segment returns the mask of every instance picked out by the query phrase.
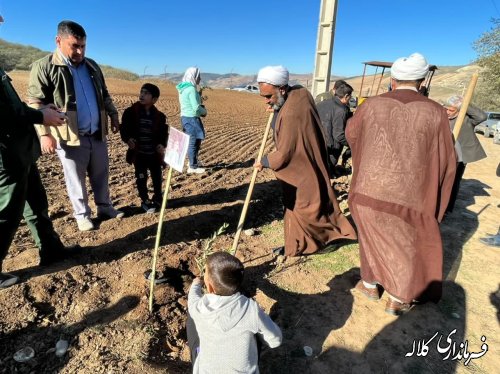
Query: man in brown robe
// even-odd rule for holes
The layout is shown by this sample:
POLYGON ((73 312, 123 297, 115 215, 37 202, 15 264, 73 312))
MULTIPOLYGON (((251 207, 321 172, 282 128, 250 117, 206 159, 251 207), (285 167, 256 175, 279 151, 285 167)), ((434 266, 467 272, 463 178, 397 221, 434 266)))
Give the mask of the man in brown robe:
POLYGON ((379 285, 390 295, 385 311, 396 316, 409 310, 415 301, 439 300, 441 292, 443 250, 438 224, 442 219, 448 203, 456 168, 456 158, 453 141, 446 112, 442 106, 417 92, 427 72, 428 64, 422 55, 415 53, 409 57, 396 60, 391 69, 391 80, 393 91, 368 99, 361 105, 347 125, 346 136, 352 150, 354 171, 349 197, 349 205, 358 230, 360 247, 361 279, 355 288, 373 301, 380 298, 379 285))
POLYGON ((335 239, 356 239, 356 234, 352 226, 340 210, 337 200, 330 185, 326 162, 326 148, 321 130, 321 122, 311 95, 306 89, 300 86, 288 87, 288 71, 281 66, 269 66, 260 70, 258 76, 260 95, 265 98, 266 103, 274 113, 273 125, 276 150, 263 157, 260 162, 256 162, 254 166, 260 170, 264 167, 271 168, 281 183, 283 191, 285 238, 284 255, 295 256, 313 253, 335 239))

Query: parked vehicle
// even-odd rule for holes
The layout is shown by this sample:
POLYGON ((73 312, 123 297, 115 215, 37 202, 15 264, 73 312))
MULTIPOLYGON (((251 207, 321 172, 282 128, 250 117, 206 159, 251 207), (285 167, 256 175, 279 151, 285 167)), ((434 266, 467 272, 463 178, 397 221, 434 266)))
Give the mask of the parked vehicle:
POLYGON ((494 124, 495 129, 493 137, 493 140, 494 144, 499 144, 500 146, 500 122, 496 122, 498 123, 495 125, 494 124))
POLYGON ((231 90, 233 90, 243 92, 247 92, 259 94, 259 87, 254 85, 247 85, 244 87, 236 87, 231 90))
POLYGON ((481 133, 485 136, 483 137, 488 137, 493 136, 500 120, 500 113, 498 112, 486 112, 487 114, 487 119, 479 124, 474 128, 474 130, 477 134, 477 132, 481 133))

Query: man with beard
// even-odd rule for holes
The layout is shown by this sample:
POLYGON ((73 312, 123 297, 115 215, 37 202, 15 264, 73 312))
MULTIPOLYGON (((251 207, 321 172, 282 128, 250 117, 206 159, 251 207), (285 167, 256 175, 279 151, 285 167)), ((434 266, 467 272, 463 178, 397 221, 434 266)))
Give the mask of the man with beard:
POLYGON ((418 90, 427 74, 429 66, 421 54, 415 53, 410 56, 396 60, 391 69, 392 91, 368 99, 359 107, 346 128, 346 136, 352 150, 353 168, 354 172, 349 197, 349 205, 358 230, 360 249, 361 281, 356 285, 356 289, 373 301, 380 298, 379 285, 390 295, 385 311, 393 315, 399 315, 409 310, 415 301, 439 300, 441 292, 443 253, 441 237, 438 224, 443 218, 449 199, 456 168, 456 157, 447 114, 442 106, 420 94, 418 90))
POLYGON ((326 148, 321 129, 321 122, 311 94, 301 86, 288 87, 289 72, 282 66, 266 66, 259 71, 257 80, 261 94, 270 111, 274 111, 272 127, 273 127, 276 150, 265 156, 253 166, 261 171, 263 167, 271 168, 281 183, 283 192, 285 237, 284 255, 295 256, 314 253, 330 242, 337 239, 356 239, 356 233, 347 219, 342 215, 328 177, 326 148))
POLYGON ((57 48, 55 52, 34 62, 31 71, 28 92, 30 105, 35 108, 52 102, 67 113, 67 125, 57 129, 44 126, 37 126, 40 139, 42 153, 48 154, 57 153, 63 167, 67 192, 72 205, 79 231, 92 231, 95 227, 91 219, 91 211, 86 183, 87 174, 92 189, 98 217, 103 218, 122 218, 124 213, 114 208, 111 201, 109 187, 109 164, 107 140, 108 128, 108 115, 111 120, 111 130, 117 133, 119 126, 118 112, 107 89, 102 71, 95 61, 85 56, 86 44, 86 32, 82 26, 72 21, 64 20, 58 24, 56 39, 57 48))

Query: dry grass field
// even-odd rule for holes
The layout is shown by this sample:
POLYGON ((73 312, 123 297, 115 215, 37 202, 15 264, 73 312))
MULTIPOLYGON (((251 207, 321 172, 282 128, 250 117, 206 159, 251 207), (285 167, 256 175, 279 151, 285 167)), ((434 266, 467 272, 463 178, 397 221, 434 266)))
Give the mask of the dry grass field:
MULTIPOLYGON (((66 244, 80 244, 84 249, 73 258, 49 267, 39 267, 37 250, 25 224, 20 226, 2 270, 18 274, 23 282, 0 293, 0 373, 189 373, 190 367, 185 328, 187 292, 197 269, 194 259, 200 254, 204 241, 226 221, 230 225, 226 234, 217 238, 215 248, 230 248, 252 172, 251 166, 258 149, 267 117, 262 99, 252 94, 215 89, 206 91, 208 115, 205 122, 207 134, 200 157, 208 172, 202 175, 173 174, 157 268, 167 275, 169 281, 155 287, 154 314, 148 312, 148 286, 143 273, 150 268, 159 215, 142 213, 136 191, 133 167, 125 162, 126 146, 115 133, 109 137, 110 171, 110 188, 114 205, 127 213, 124 219, 96 222, 98 229, 88 232, 78 232, 66 192, 61 164, 55 155, 40 157, 39 167, 49 199, 50 213, 56 229, 66 244), (27 345, 35 349, 35 357, 26 363, 14 362, 13 353, 27 345), (55 357, 53 348, 60 338, 68 340, 71 347, 63 358, 55 357)), ((455 211, 441 226, 445 248, 445 286, 443 299, 437 304, 425 304, 398 318, 383 313, 384 302, 370 302, 352 291, 355 277, 359 274, 358 244, 330 248, 314 256, 276 259, 269 255, 271 248, 282 244, 282 216, 279 186, 270 170, 259 174, 245 228, 256 228, 257 236, 242 235, 238 256, 246 265, 245 293, 255 298, 283 329, 284 345, 274 350, 263 348, 260 365, 261 373, 494 373, 500 366, 500 294, 498 270, 500 250, 480 244, 477 238, 496 231, 499 225, 500 179, 493 174, 500 159, 500 147, 482 136, 481 141, 488 155, 487 159, 468 165, 455 211), (437 337, 443 335, 441 347, 445 347, 446 338, 455 329, 452 339, 458 351, 460 343, 468 341, 468 352, 480 352, 483 334, 489 348, 485 355, 469 362, 437 352, 437 337), (407 357, 415 341, 428 340, 436 333, 427 355, 407 357), (304 354, 304 345, 313 348, 311 357, 304 354)), ((120 113, 136 99, 142 81, 130 82, 110 79, 107 83, 120 113)), ((157 106, 167 115, 171 125, 180 128, 177 94, 173 84, 157 81, 162 93, 157 106)), ((28 73, 16 72, 10 75, 19 93, 26 93, 28 73)), ((348 212, 343 193, 341 205, 348 212)), ((267 152, 273 148, 269 139, 267 152)))

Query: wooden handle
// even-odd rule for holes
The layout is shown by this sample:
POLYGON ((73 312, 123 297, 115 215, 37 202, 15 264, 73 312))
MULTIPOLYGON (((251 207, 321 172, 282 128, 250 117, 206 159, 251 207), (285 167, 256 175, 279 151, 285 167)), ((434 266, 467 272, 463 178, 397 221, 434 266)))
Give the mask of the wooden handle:
MULTIPOLYGON (((244 224, 248 208, 253 190, 255 183, 258 171, 258 170, 254 167, 252 176, 247 194, 239 221, 231 250, 233 256, 236 252, 240 235, 244 224)), ((269 132, 273 119, 274 113, 271 113, 268 120, 264 133, 262 141, 256 161, 260 161, 263 155, 269 132)))
POLYGON ((155 243, 154 251, 153 256, 152 267, 150 275, 150 284, 149 307, 149 311, 151 314, 153 307, 153 299, 155 282, 156 270, 156 264, 157 260, 158 250, 160 243, 165 210, 167 202, 168 195, 171 182, 172 171, 172 167, 169 167, 164 195, 163 196, 160 214, 155 243))
POLYGON ((461 130, 466 114, 467 110, 471 100, 478 78, 478 73, 474 73, 471 78, 469 85, 460 110, 453 130, 453 135, 456 142, 461 130))

